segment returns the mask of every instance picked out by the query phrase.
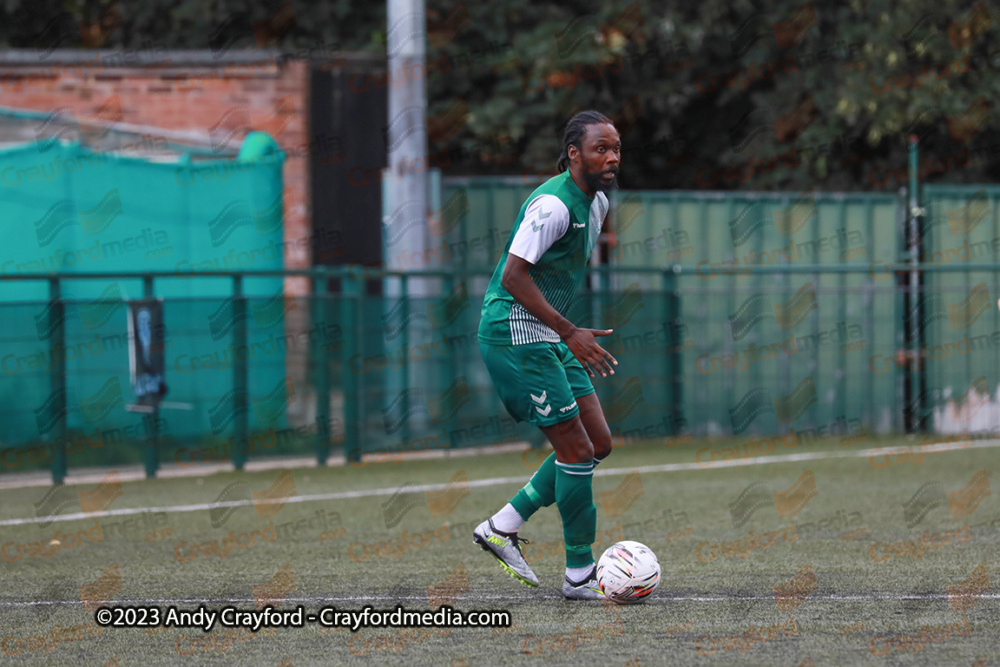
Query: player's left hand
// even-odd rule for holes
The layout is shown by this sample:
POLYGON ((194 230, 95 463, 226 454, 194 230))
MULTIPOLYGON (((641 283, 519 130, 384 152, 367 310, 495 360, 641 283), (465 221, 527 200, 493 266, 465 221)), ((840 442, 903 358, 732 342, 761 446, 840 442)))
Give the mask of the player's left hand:
POLYGON ((604 378, 609 374, 614 375, 612 364, 617 365, 618 363, 612 355, 601 347, 595 340, 595 336, 606 336, 611 334, 613 330, 601 330, 581 328, 576 328, 573 333, 564 339, 567 346, 591 377, 596 377, 593 369, 597 369, 604 378))

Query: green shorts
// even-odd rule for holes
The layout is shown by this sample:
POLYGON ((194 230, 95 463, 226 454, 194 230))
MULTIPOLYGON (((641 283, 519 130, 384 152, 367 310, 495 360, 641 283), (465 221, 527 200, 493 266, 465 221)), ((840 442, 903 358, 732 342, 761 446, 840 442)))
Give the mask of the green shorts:
POLYGON ((509 414, 517 421, 526 421, 540 427, 549 426, 566 421, 580 413, 576 400, 595 391, 588 374, 563 342, 555 343, 544 342, 519 345, 499 345, 479 340, 480 350, 494 385, 509 414))

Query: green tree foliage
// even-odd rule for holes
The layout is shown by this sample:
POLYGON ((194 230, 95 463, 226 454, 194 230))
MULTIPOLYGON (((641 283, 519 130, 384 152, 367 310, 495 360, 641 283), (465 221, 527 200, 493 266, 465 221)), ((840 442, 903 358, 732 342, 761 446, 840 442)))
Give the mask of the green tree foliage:
POLYGON ((210 49, 223 60, 225 50, 274 47, 293 55, 317 55, 336 50, 384 52, 385 3, 338 0, 314 4, 296 0, 281 0, 209 2, 197 0, 4 0, 4 20, 0 28, 0 47, 35 49, 41 57, 52 48, 157 49, 210 49))
POLYGON ((518 161, 514 167, 486 156, 468 160, 452 170, 518 173, 552 169, 565 119, 580 109, 595 108, 614 116, 624 134, 623 186, 644 188, 895 190, 905 178, 909 135, 919 136, 926 182, 977 182, 990 179, 996 168, 990 147, 998 141, 990 100, 1000 81, 1000 52, 990 55, 1000 11, 985 4, 928 1, 836 4, 785 2, 733 3, 724 0, 670 7, 642 0, 631 2, 575 4, 575 8, 519 3, 469 9, 470 23, 445 50, 454 54, 505 34, 510 47, 496 58, 484 59, 469 75, 430 77, 431 114, 447 115, 457 99, 469 106, 463 129, 449 142, 488 149, 501 145, 518 161))
MULTIPOLYGON (((614 117, 623 133, 624 159, 620 183, 628 188, 894 190, 904 181, 908 136, 919 136, 926 182, 983 182, 998 175, 992 145, 1000 142, 993 103, 1000 81, 1000 49, 994 49, 1000 10, 984 2, 913 0, 838 3, 710 0, 673 6, 648 0, 474 3, 452 0, 426 0, 428 32, 426 80, 429 104, 429 147, 450 174, 537 174, 553 172, 566 119, 579 109, 594 108, 614 117)), ((60 48, 210 48, 220 55, 230 48, 277 47, 292 55, 326 56, 337 50, 385 52, 386 4, 342 0, 319 3, 292 1, 206 3, 200 1, 128 0, 119 5, 105 1, 6 0, 0 45, 45 50, 57 41, 60 48)), ((406 74, 390 71, 390 82, 406 74)))

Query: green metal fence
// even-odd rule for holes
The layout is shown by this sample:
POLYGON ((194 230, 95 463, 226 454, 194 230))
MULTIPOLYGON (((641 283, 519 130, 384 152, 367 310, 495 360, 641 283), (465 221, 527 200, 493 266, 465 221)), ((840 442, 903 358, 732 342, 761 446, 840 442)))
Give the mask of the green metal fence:
MULTIPOLYGON (((8 399, 0 407, 0 473, 50 465, 57 480, 72 466, 145 461, 151 473, 159 461, 187 467, 276 455, 344 456, 354 465, 414 452, 537 440, 537 431, 506 416, 482 363, 476 338, 483 292, 531 183, 444 179, 441 211, 432 236, 449 247, 438 270, 394 274, 362 266, 300 271, 0 275, 7 292, 32 283, 31 297, 2 305, 1 363, 8 399), (168 400, 192 406, 188 411, 161 411, 155 418, 126 411, 127 390, 109 404, 100 383, 127 368, 127 346, 108 347, 85 380, 66 350, 83 352, 93 333, 64 314, 103 311, 99 340, 126 335, 122 297, 81 298, 66 286, 84 281, 127 286, 126 294, 165 297, 168 400), (308 299, 248 291, 246 285, 294 275, 311 277, 315 291, 308 299), (187 295, 170 287, 195 275, 216 285, 211 295, 187 295), (28 341, 35 361, 9 359, 11 346, 28 341), (383 297, 368 293, 372 281, 381 282, 383 297), (219 333, 206 345, 214 317, 219 333)), ((819 193, 614 193, 601 265, 594 265, 567 315, 578 325, 616 329, 604 342, 620 361, 616 376, 594 381, 614 435, 627 438, 663 438, 677 446, 699 436, 736 436, 735 447, 751 448, 766 440, 798 447, 823 434, 852 439, 869 432, 991 432, 1000 416, 992 405, 1000 330, 997 308, 1000 228, 994 205, 1000 189, 925 188, 923 210, 913 211, 902 197, 819 193), (910 263, 914 227, 925 255, 910 263)), ((731 456, 722 445, 705 456, 731 456)))
MULTIPOLYGON (((3 405, 1 419, 10 424, 17 413, 29 415, 39 431, 6 436, 0 452, 3 473, 49 465, 59 480, 69 467, 145 460, 151 474, 159 461, 189 467, 277 455, 312 455, 322 462, 341 454, 356 465, 414 452, 500 444, 531 439, 532 429, 513 423, 499 403, 482 362, 475 339, 481 296, 466 286, 482 273, 453 271, 381 276, 406 283, 431 276, 453 286, 435 297, 370 297, 362 292, 371 269, 349 268, 282 274, 312 276, 319 287, 315 296, 289 307, 272 347, 256 336, 263 321, 247 314, 266 307, 266 300, 239 295, 248 274, 231 274, 233 320, 230 365, 222 364, 170 321, 196 307, 210 312, 219 302, 166 299, 168 380, 182 373, 200 373, 227 391, 172 393, 169 400, 193 404, 192 411, 161 411, 156 418, 124 411, 127 395, 93 409, 70 398, 60 405, 51 401, 74 384, 66 365, 55 365, 43 375, 46 400, 3 405), (302 383, 287 378, 274 387, 254 380, 273 354, 294 349, 309 356, 308 375, 302 383), (330 295, 322 289, 332 275, 340 276, 344 292, 330 295), (309 317, 292 323, 286 315, 299 310, 309 317), (94 417, 81 428, 88 409, 94 417)), ((591 285, 626 284, 625 290, 588 288, 572 304, 569 317, 582 326, 614 327, 617 333, 604 341, 620 362, 615 377, 594 380, 614 435, 632 438, 665 438, 668 445, 682 445, 694 436, 737 435, 745 448, 774 437, 791 447, 806 444, 819 435, 855 436, 864 432, 902 431, 904 367, 895 363, 899 349, 899 289, 876 285, 868 266, 751 267, 741 279, 759 281, 753 285, 735 286, 736 276, 713 276, 710 285, 699 265, 593 269, 591 285), (848 278, 866 283, 862 290, 841 290, 848 278), (728 316, 716 317, 711 309, 727 309, 737 306, 728 316), (748 300, 750 311, 738 312, 748 300)), ((998 264, 926 268, 929 274, 997 270, 998 264)), ((971 368, 984 368, 995 360, 992 349, 975 349, 969 356, 971 368)), ((108 351, 105 361, 109 369, 127 366, 127 350, 108 351)), ((147 276, 153 294, 160 283, 184 277, 166 274, 147 276)), ((57 327, 49 345, 73 345, 57 327)), ((51 287, 78 275, 46 278, 51 287)), ((125 279, 112 274, 90 279, 125 279)))
MULTIPOLYGON (((622 329, 623 335, 639 323, 648 343, 654 337, 670 351, 651 345, 641 351, 650 362, 642 373, 662 369, 643 386, 675 388, 652 401, 661 412, 679 396, 685 427, 697 434, 733 434, 735 424, 757 410, 746 432, 775 433, 802 426, 805 431, 924 430, 946 433, 996 430, 1000 411, 976 408, 992 400, 994 381, 986 370, 997 367, 992 334, 998 330, 996 262, 1000 261, 1000 229, 992 200, 1000 195, 1000 188, 929 186, 920 193, 924 206, 912 212, 903 191, 898 195, 867 193, 825 193, 613 192, 603 255, 611 270, 595 275, 589 284, 591 294, 619 295, 622 312, 643 310, 622 329), (796 350, 738 367, 740 355, 791 340, 796 350), (674 300, 673 322, 659 320, 652 310, 663 307, 668 292, 674 300), (923 234, 914 241, 922 253, 911 266, 911 213, 923 234), (793 405, 775 404, 796 391, 810 404, 797 414, 793 405), (680 375, 664 384, 675 361, 680 375)), ((535 185, 526 179, 443 179, 443 229, 453 228, 452 249, 448 265, 493 264, 520 206, 535 185)), ((639 338, 629 335, 627 345, 639 346, 639 338)))
POLYGON ((911 309, 915 326, 924 333, 919 349, 924 350, 918 389, 914 398, 921 418, 928 428, 945 432, 995 430, 999 425, 995 394, 1000 365, 1000 322, 997 301, 1000 296, 1000 276, 996 266, 1000 259, 1000 223, 997 206, 1000 201, 1000 188, 993 186, 925 186, 919 231, 924 263, 939 270, 926 273, 922 291, 925 298, 911 309))

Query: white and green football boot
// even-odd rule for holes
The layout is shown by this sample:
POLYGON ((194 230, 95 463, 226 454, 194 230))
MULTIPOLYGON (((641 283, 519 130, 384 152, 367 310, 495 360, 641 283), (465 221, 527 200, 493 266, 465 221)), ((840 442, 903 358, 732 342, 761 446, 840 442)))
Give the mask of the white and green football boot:
POLYGON ((590 599, 597 600, 605 598, 598 583, 596 575, 597 570, 596 563, 588 575, 587 574, 581 582, 575 582, 571 581, 568 576, 564 579, 563 588, 563 594, 568 599, 590 599))
POLYGON ((504 533, 496 530, 491 519, 487 519, 476 528, 473 534, 474 542, 480 545, 482 549, 490 553, 512 577, 530 587, 536 587, 540 584, 537 578, 521 554, 520 545, 529 541, 521 538, 515 533, 504 533))

